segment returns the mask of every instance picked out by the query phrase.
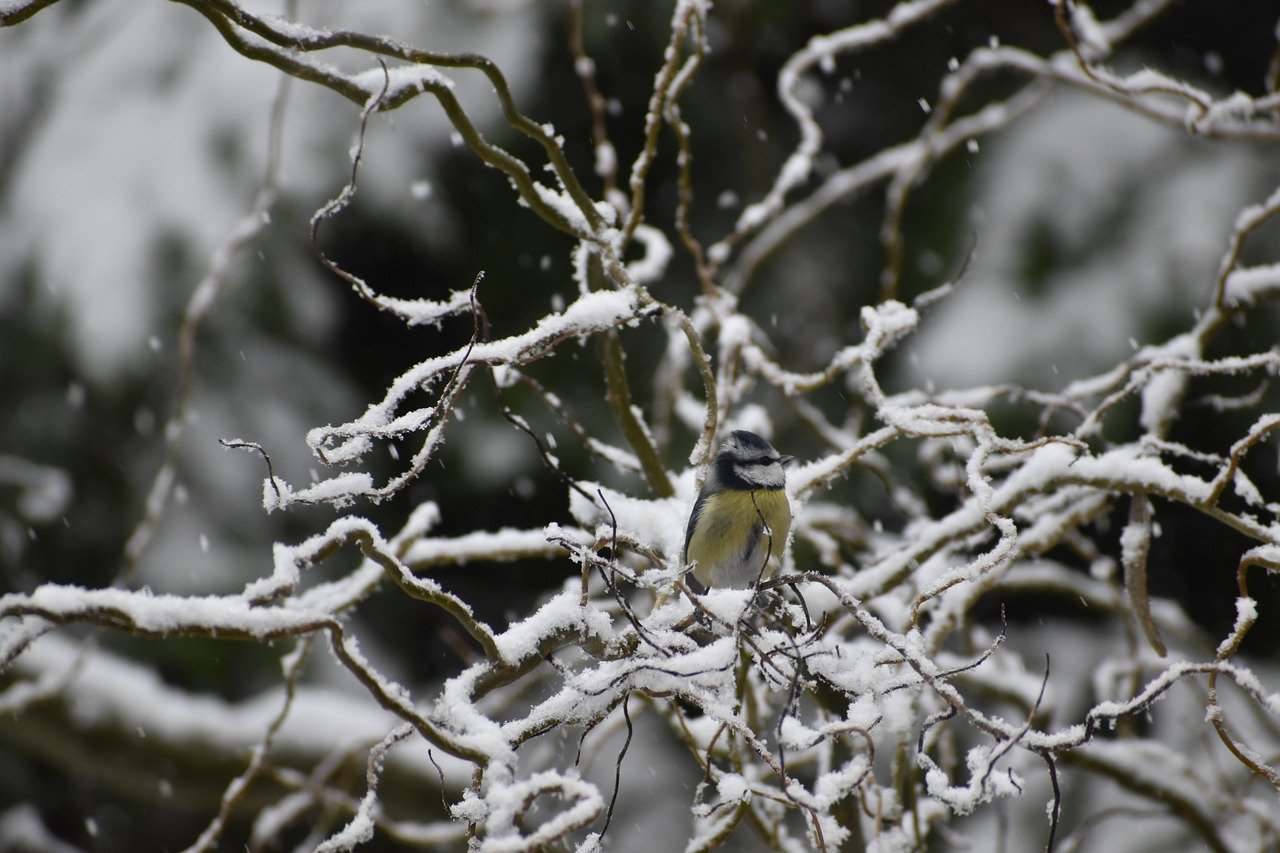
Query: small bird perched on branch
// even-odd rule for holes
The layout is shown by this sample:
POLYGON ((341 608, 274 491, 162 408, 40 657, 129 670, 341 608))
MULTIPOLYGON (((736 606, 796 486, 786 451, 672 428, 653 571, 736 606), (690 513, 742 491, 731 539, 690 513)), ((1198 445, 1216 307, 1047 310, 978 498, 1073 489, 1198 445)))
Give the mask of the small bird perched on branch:
POLYGON ((737 430, 727 436, 712 464, 689 519, 683 555, 685 564, 694 563, 693 577, 705 588, 748 588, 769 577, 780 564, 791 521, 790 505, 785 490, 785 467, 794 457, 781 455, 768 441, 749 431, 737 430))

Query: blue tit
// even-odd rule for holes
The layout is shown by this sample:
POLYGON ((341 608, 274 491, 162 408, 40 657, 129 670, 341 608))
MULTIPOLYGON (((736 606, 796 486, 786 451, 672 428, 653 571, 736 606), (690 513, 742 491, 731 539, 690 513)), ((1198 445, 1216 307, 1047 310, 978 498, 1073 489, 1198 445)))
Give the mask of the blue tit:
POLYGON ((781 455, 769 442, 752 432, 739 430, 731 433, 724 441, 711 466, 688 521, 684 550, 684 564, 696 563, 692 575, 705 588, 747 588, 770 576, 780 563, 791 522, 790 506, 785 490, 785 467, 794 457, 781 455))

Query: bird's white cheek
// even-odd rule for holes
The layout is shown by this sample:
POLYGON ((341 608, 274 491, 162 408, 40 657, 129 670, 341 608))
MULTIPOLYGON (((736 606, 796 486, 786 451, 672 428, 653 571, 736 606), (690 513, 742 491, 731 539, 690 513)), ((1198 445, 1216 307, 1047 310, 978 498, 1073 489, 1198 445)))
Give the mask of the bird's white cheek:
POLYGON ((784 474, 781 467, 776 465, 767 467, 753 466, 735 466, 733 470, 735 475, 755 488, 777 488, 782 486, 784 481, 784 474))

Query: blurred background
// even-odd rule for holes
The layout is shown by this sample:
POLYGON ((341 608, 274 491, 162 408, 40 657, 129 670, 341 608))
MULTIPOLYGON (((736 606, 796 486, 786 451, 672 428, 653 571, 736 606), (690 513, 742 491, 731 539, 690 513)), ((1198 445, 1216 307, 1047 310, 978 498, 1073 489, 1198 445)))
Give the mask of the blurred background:
MULTIPOLYGON (((190 295, 262 184, 279 73, 235 54, 201 16, 178 4, 63 0, 0 36, 0 587, 24 592, 46 582, 107 586, 126 568, 125 545, 143 517, 181 385, 178 331, 190 295)), ((964 274, 954 296, 931 311, 921 332, 886 363, 886 387, 936 389, 1012 382, 1051 391, 1110 367, 1139 345, 1165 340, 1207 303, 1236 212, 1268 196, 1280 179, 1274 148, 1199 138, 1059 87, 1023 119, 940 162, 906 207, 903 299, 964 274)), ((296 542, 322 529, 335 512, 325 508, 268 514, 262 508, 263 461, 217 444, 232 437, 261 443, 282 478, 307 483, 321 466, 303 442, 309 428, 353 419, 411 364, 466 343, 472 324, 465 315, 438 328, 408 328, 362 301, 321 266, 307 237, 310 215, 348 180, 359 111, 336 95, 295 81, 284 98, 277 199, 267 228, 237 255, 201 328, 172 501, 132 572, 132 584, 173 593, 230 593, 270 571, 272 542, 296 542)), ((569 240, 514 203, 509 183, 458 144, 438 107, 426 97, 370 122, 355 203, 318 230, 322 251, 387 295, 441 299, 485 272, 479 295, 496 333, 516 331, 574 297, 569 240)), ((710 244, 765 192, 799 135, 775 95, 778 68, 812 36, 886 13, 892 3, 851 0, 723 0, 713 8, 708 62, 681 106, 694 134, 694 232, 710 244)), ((885 47, 843 59, 805 83, 827 137, 817 170, 827 174, 916 135, 951 60, 994 41, 1045 54, 1063 45, 1048 4, 1011 0, 963 1, 885 47)), ((569 45, 570 5, 552 0, 454 0, 443 2, 301 0, 296 17, 311 24, 384 32, 428 49, 485 54, 502 67, 525 114, 553 125, 592 193, 591 121, 569 45)), ((762 264, 742 299, 793 370, 813 369, 859 336, 858 308, 878 300, 884 196, 879 189, 835 205, 762 264)), ((566 521, 567 493, 526 437, 498 416, 492 394, 480 385, 469 390, 438 465, 396 500, 356 509, 395 530, 421 501, 441 505, 441 535, 566 521)), ((0 806, 30 802, 62 840, 90 850, 162 849, 189 844, 209 812, 149 808, 102 769, 53 748, 28 719, 0 718, 0 806)), ((1217 93, 1262 93, 1275 50, 1280 3, 1182 0, 1118 55, 1117 69, 1155 67, 1217 93)), ((646 104, 669 32, 671 3, 595 0, 585 4, 583 29, 624 171, 637 154, 646 104)), ((1222 637, 1234 620, 1234 568, 1244 544, 1187 510, 1164 506, 1150 574, 1153 595, 1173 597, 1209 635, 1222 637)), ((101 633, 98 644, 151 664, 165 685, 234 702, 279 684, 276 652, 257 645, 196 640, 156 643, 101 633)), ((438 618, 401 595, 382 594, 353 617, 369 655, 412 689, 436 682, 461 667, 458 644, 438 618)), ((577 570, 566 562, 519 561, 445 568, 433 576, 500 628, 577 570)), ((622 442, 605 406, 597 352, 568 349, 539 368, 575 376, 566 406, 597 434, 622 442)), ((462 103, 492 141, 521 155, 533 151, 503 123, 487 83, 475 72, 452 72, 462 103)), ((649 220, 669 225, 677 199, 673 147, 667 137, 650 181, 649 220)), ((626 334, 638 404, 652 393, 645 369, 666 345, 658 329, 626 334)), ((1184 419, 1174 438, 1223 452, 1255 416, 1242 414, 1236 428, 1184 419)), ((688 258, 680 251, 654 296, 690 310, 699 291, 688 258)), ((642 482, 603 473, 578 444, 564 439, 557 451, 568 472, 643 493, 642 482)), ((818 446, 795 414, 775 404, 775 445, 802 458, 818 446)), ((1274 308, 1211 355, 1258 351, 1278 337, 1274 308)), ((1276 650, 1276 583, 1257 579, 1264 618, 1249 639, 1256 654, 1276 650)), ((893 507, 854 477, 832 496, 892 525, 893 507)), ((1249 472, 1266 496, 1280 494, 1274 447, 1249 457, 1249 472)), ((695 434, 674 424, 666 442, 673 470, 685 468, 695 434)), ((1246 264, 1275 258, 1276 230, 1268 225, 1246 246, 1246 264)), ((975 89, 970 107, 1026 81, 998 74, 975 89)), ((993 412, 1007 434, 1030 434, 1033 413, 993 412)), ((1096 2, 1099 19, 1129 5, 1096 2)), ((376 478, 400 469, 390 454, 376 478)))

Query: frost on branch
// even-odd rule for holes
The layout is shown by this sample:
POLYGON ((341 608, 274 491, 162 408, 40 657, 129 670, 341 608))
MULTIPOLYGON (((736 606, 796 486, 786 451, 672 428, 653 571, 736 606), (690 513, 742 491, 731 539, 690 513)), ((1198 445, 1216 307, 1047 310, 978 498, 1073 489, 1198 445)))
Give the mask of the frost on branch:
MULTIPOLYGON (((153 307, 64 306, 118 330, 174 319, 146 339, 165 404, 111 421, 119 391, 85 378, 15 399, 26 441, 0 454, 0 649, 3 758, 60 790, 5 795, 0 845, 104 844, 120 836, 158 848, 386 848, 911 850, 964 843, 976 849, 1122 849, 1137 827, 1179 849, 1258 850, 1280 845, 1280 670, 1274 665, 1280 518, 1275 174, 1279 72, 1239 72, 1236 54, 1209 50, 1196 74, 1164 43, 1192 31, 1174 2, 1007 4, 1023 43, 990 31, 966 0, 904 0, 865 20, 801 3, 765 48, 725 10, 694 0, 616 10, 573 0, 564 16, 505 3, 481 16, 420 20, 380 4, 319 3, 269 15, 228 0, 190 0, 137 13, 166 37, 107 46, 92 74, 135 98, 134 80, 155 81, 157 103, 93 154, 117 159, 66 194, 39 156, 44 138, 80 140, 103 90, 82 87, 67 49, 101 22, 56 0, 0 5, 0 53, 69 94, 55 121, 0 126, 2 158, 0 247, 48 246, 1 274, 40 297, 99 267, 106 288, 167 272, 153 307), (779 573, 750 590, 694 588, 682 563, 686 520, 720 438, 750 428, 797 458, 786 477, 794 521, 779 573), (196 102, 200 166, 227 170, 217 182, 124 152, 162 138, 157 117, 196 102), (77 214, 114 190, 152 203, 86 228, 77 214), (131 513, 109 549, 87 546, 104 506, 131 513), (158 247, 141 238, 156 208, 175 212, 158 247), (166 86, 229 84, 216 96, 168 99, 166 86), (82 815, 56 798, 71 778, 84 784, 82 815), (243 205, 209 201, 220 184, 242 190, 243 205), (113 476, 134 488, 104 501, 113 476), (518 52, 537 34, 545 59, 518 52), (263 163, 236 160, 261 140, 263 163), (55 453, 67 423, 85 427, 55 453), (29 210, 40 229, 5 218, 29 210)), ((1276 54, 1274 21, 1247 28, 1276 54)))

